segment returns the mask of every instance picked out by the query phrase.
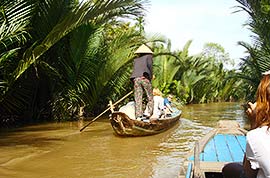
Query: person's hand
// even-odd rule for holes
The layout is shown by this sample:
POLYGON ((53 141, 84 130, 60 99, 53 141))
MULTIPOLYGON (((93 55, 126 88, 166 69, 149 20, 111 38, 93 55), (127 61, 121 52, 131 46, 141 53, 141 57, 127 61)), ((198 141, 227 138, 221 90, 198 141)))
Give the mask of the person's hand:
POLYGON ((254 102, 256 103, 248 102, 248 107, 246 111, 247 115, 253 117, 256 113, 256 104, 258 103, 254 102))
POLYGON ((256 112, 256 107, 257 103, 248 102, 248 109, 246 111, 247 115, 250 120, 251 124, 251 125, 252 130, 255 126, 256 112))

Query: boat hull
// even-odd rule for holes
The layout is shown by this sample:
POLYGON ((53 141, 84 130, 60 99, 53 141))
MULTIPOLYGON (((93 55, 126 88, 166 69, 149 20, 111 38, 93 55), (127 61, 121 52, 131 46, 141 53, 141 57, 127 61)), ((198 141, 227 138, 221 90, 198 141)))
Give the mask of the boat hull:
POLYGON ((132 119, 129 118, 126 114, 122 112, 116 111, 111 114, 110 121, 113 129, 117 135, 122 136, 128 137, 145 136, 157 134, 165 131, 171 128, 178 123, 181 115, 181 111, 178 111, 175 113, 170 117, 159 119, 151 119, 150 122, 145 122, 132 119))

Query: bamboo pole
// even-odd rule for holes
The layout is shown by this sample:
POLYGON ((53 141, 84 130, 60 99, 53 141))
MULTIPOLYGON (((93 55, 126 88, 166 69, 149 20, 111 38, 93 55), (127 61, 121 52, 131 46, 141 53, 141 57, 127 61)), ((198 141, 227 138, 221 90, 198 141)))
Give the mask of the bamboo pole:
MULTIPOLYGON (((109 107, 100 114, 93 119, 87 124, 82 128, 80 129, 80 133, 81 132, 87 127, 95 121, 101 116, 105 113, 111 109, 111 106, 109 107)), ((133 91, 131 91, 123 97, 113 104, 111 105, 113 106, 117 105, 119 103, 133 93, 133 91)))

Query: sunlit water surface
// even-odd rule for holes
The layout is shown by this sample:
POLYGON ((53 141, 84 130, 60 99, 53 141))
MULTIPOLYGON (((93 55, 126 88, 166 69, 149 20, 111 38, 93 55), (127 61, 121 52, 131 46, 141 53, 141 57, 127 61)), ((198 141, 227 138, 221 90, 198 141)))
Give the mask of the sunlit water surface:
POLYGON ((79 130, 78 122, 70 123, 63 123, 45 124, 27 127, 11 131, 0 133, 0 177, 7 178, 73 178, 173 178, 177 177, 187 155, 194 146, 194 142, 198 140, 205 134, 215 127, 218 120, 224 119, 235 120, 239 122, 241 127, 248 126, 243 117, 243 111, 239 103, 220 103, 216 104, 205 104, 191 105, 183 107, 183 115, 178 125, 171 129, 163 133, 154 136, 127 138, 122 138, 115 135, 114 134, 107 117, 98 120, 85 129, 81 134, 79 130))

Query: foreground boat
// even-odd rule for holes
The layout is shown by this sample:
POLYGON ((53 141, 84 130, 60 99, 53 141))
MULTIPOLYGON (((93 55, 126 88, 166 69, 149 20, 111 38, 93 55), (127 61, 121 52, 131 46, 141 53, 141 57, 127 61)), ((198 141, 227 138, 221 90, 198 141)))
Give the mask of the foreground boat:
POLYGON ((111 115, 110 117, 110 121, 113 129, 117 135, 122 136, 145 136, 157 134, 165 131, 169 129, 178 123, 181 115, 181 111, 177 109, 174 109, 174 111, 171 115, 170 117, 161 118, 155 119, 150 119, 149 122, 140 121, 133 119, 130 118, 126 113, 118 111, 114 111, 111 115))
POLYGON ((241 129, 239 125, 236 121, 223 120, 219 122, 217 128, 213 130, 203 137, 200 141, 195 144, 194 150, 191 155, 187 157, 187 160, 185 164, 185 169, 180 172, 179 178, 222 178, 222 169, 224 165, 230 162, 242 162, 244 155, 246 143, 246 136, 247 130, 241 129), (183 173, 186 172, 186 174, 183 173))

